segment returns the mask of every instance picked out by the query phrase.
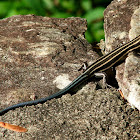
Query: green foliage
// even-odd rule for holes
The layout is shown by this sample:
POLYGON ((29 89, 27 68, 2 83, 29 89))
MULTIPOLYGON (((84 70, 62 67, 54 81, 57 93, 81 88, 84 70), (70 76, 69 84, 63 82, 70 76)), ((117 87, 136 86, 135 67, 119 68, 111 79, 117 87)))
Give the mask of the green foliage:
POLYGON ((106 7, 111 1, 111 0, 65 0, 0 0, 0 17, 1 19, 15 15, 20 15, 33 14, 42 16, 55 17, 60 18, 75 17, 79 17, 86 18, 88 22, 88 29, 85 35, 88 41, 91 42, 98 41, 102 38, 104 38, 103 23, 103 12, 106 7))
POLYGON ((86 34, 86 37, 89 42, 92 42, 93 38, 94 36, 94 38, 97 42, 102 38, 104 38, 103 23, 103 13, 105 8, 101 7, 97 7, 97 8, 92 9, 88 11, 87 12, 84 16, 85 19, 86 17, 88 24, 88 30, 86 34))
POLYGON ((95 20, 101 18, 103 18, 103 12, 105 8, 101 7, 97 7, 97 8, 92 9, 88 11, 87 12, 84 16, 87 20, 90 24, 93 20, 95 20))

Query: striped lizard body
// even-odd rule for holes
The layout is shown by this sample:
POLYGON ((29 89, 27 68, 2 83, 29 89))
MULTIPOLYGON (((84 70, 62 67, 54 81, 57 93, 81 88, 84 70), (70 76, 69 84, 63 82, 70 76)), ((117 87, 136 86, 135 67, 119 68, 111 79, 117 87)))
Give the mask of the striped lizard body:
POLYGON ((82 74, 73 81, 67 86, 63 89, 56 93, 47 97, 31 101, 29 101, 13 105, 4 109, 0 111, 0 116, 9 111, 10 110, 20 107, 34 105, 41 103, 43 103, 47 101, 48 100, 59 97, 67 93, 72 93, 74 89, 83 83, 87 81, 92 77, 93 77, 96 72, 103 72, 110 68, 110 67, 114 66, 119 62, 126 57, 128 53, 136 49, 140 49, 140 35, 134 39, 127 43, 122 45, 123 46, 118 47, 111 52, 106 55, 101 57, 96 61, 88 67, 87 68, 83 74, 82 74))

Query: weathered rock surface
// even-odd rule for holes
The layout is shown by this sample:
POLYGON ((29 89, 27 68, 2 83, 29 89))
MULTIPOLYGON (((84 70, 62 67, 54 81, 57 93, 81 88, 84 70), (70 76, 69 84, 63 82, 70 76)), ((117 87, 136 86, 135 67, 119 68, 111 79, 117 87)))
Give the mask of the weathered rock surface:
MULTIPOLYGON (((114 49, 117 45, 118 44, 122 44, 128 42, 128 41, 133 39, 137 36, 140 35, 140 1, 138 0, 125 0, 117 1, 119 0, 114 0, 106 9, 104 13, 105 17, 105 27, 104 25, 105 31, 105 36, 106 42, 107 52, 114 49)), ((139 86, 140 80, 140 56, 135 53, 131 53, 127 59, 126 57, 126 63, 121 64, 120 66, 116 68, 116 78, 118 82, 118 84, 124 95, 124 98, 127 99, 130 104, 140 110, 140 84, 139 86)))
MULTIPOLYGON (((86 60, 90 64, 99 56, 91 50, 91 46, 84 38, 84 33, 86 30, 86 23, 85 19, 78 18, 58 19, 28 15, 26 16, 15 16, 0 21, 0 66, 0 94, 1 98, 0 107, 1 109, 14 103, 20 102, 33 99, 47 96, 61 89, 61 81, 67 84, 78 76, 83 71, 77 71, 86 60)), ((35 106, 31 106, 15 109, 17 110, 12 110, 0 117, 0 121, 16 124, 28 128, 28 133, 19 133, 3 129, 5 128, 0 128, 0 139, 5 140, 19 139, 20 140, 32 140, 37 139, 42 140, 63 139, 90 139, 122 139, 126 140, 131 139, 136 139, 140 136, 139 127, 139 119, 140 119, 138 110, 132 109, 120 96, 118 92, 114 88, 108 89, 96 89, 96 86, 94 82, 90 82, 75 94, 71 96, 70 94, 65 95, 57 99, 53 99, 43 104, 39 104, 35 106)))
POLYGON ((108 52, 112 50, 118 46, 120 44, 121 44, 125 43, 134 38, 138 35, 140 34, 138 27, 139 21, 139 15, 136 16, 135 19, 137 18, 137 22, 135 22, 133 21, 132 19, 135 13, 139 8, 140 2, 139 4, 139 0, 113 0, 109 6, 108 5, 104 12, 104 25, 105 35, 106 47, 107 47, 106 51, 108 52), (130 31, 133 29, 131 28, 135 28, 135 31, 133 31, 133 34, 132 32, 130 37, 130 31), (130 22, 134 22, 133 24, 133 27, 130 22), (139 32, 136 33, 136 31, 137 31, 139 32))
POLYGON ((78 71, 81 67, 85 61, 90 63, 97 58, 97 54, 91 50, 91 46, 84 38, 84 33, 87 28, 86 20, 84 19, 77 18, 59 19, 29 15, 27 16, 14 16, 0 21, 0 76, 0 98, 2 99, 0 103, 0 109, 5 107, 16 103, 34 99, 37 98, 45 97, 56 92, 64 87, 79 75, 83 71, 78 71))

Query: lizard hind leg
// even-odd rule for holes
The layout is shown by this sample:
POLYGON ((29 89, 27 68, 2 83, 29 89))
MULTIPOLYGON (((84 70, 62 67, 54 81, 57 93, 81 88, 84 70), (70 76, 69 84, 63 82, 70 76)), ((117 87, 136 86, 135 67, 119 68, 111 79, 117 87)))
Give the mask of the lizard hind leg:
POLYGON ((96 76, 94 77, 98 78, 102 78, 103 80, 102 87, 105 88, 109 87, 109 88, 113 87, 111 85, 107 84, 106 77, 107 76, 106 73, 102 72, 97 72, 93 74, 96 76))

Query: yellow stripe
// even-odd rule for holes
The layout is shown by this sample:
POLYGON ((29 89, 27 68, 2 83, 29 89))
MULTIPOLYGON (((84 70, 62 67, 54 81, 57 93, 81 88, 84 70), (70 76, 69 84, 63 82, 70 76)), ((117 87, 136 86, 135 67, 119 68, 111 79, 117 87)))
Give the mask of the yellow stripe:
POLYGON ((140 35, 134 39, 126 44, 125 44, 118 48, 114 51, 100 58, 85 71, 84 74, 90 73, 89 74, 89 75, 95 72, 96 70, 110 62, 110 61, 120 55, 120 58, 118 59, 108 67, 104 69, 100 70, 103 71, 104 71, 111 67, 116 63, 121 60, 121 58, 127 54, 131 51, 135 49, 140 48, 140 45, 138 45, 134 47, 131 49, 128 48, 130 48, 135 45, 139 43, 140 43, 140 35), (97 67, 95 67, 92 71, 91 69, 95 66, 99 64, 99 63, 103 63, 97 67), (128 49, 128 50, 128 51, 122 55, 120 54, 123 52, 126 50, 128 49), (113 56, 110 60, 109 57, 111 56, 113 56), (118 51, 121 50, 120 52, 118 51))

